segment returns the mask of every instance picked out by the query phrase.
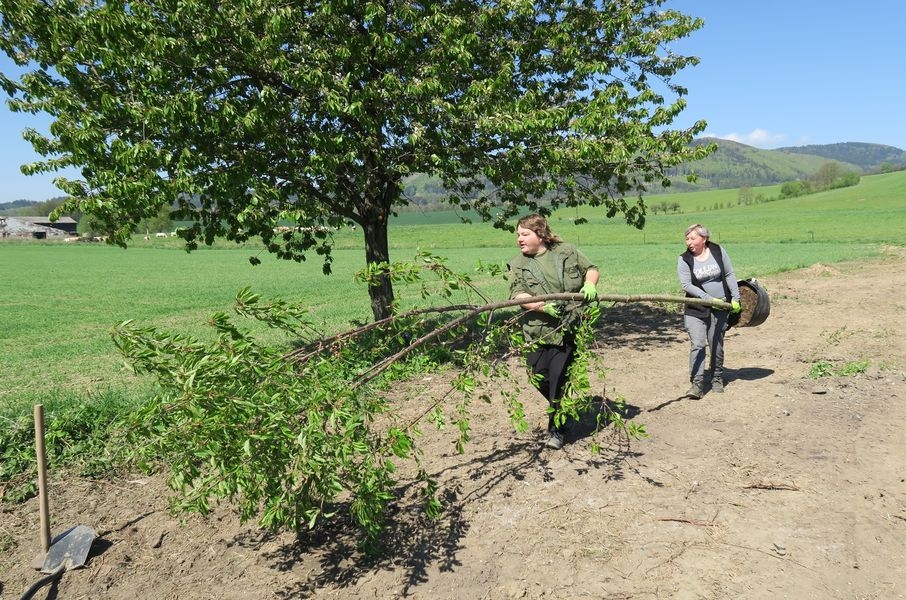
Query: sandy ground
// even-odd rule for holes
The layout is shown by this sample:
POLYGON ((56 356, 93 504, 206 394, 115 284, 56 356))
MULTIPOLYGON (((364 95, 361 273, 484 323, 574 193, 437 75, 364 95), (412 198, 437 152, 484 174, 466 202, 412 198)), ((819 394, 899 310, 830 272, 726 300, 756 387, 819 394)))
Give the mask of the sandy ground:
MULTIPOLYGON (((167 513, 165 488, 160 479, 139 477, 117 481, 53 480, 50 502, 54 534, 81 522, 99 531, 85 568, 64 573, 57 585, 41 589, 35 598, 263 599, 268 598, 405 598, 453 600, 563 598, 760 599, 764 598, 879 599, 906 598, 906 304, 906 251, 892 248, 883 260, 812 268, 761 279, 771 296, 771 315, 764 324, 727 333, 727 392, 693 400, 681 396, 687 387, 687 341, 679 317, 643 304, 615 306, 605 314, 598 349, 608 369, 596 382, 608 398, 625 398, 630 416, 647 427, 650 438, 608 446, 600 456, 591 455, 585 430, 574 423, 563 451, 542 450, 542 431, 514 434, 501 405, 483 406, 473 420, 473 438, 464 455, 454 453, 449 434, 428 435, 423 446, 440 484, 446 512, 438 522, 427 522, 405 495, 394 511, 381 557, 362 561, 348 531, 273 536, 239 523, 226 508, 206 520, 192 515, 181 522, 167 513), (868 360, 868 370, 855 376, 809 379, 809 368, 820 359, 839 365, 868 360)), ((30 566, 39 549, 38 501, 34 499, 0 514, 0 598, 18 598, 40 575, 30 566)), ((524 396, 534 424, 544 422, 544 404, 528 390, 524 396)))

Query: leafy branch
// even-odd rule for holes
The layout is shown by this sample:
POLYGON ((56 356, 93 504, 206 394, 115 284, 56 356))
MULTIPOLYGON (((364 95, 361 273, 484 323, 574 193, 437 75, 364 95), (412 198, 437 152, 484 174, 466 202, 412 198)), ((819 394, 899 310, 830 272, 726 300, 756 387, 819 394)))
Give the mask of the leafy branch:
MULTIPOLYGON (((503 399, 516 432, 528 429, 519 395, 524 386, 511 369, 514 357, 528 348, 517 325, 521 310, 507 311, 525 300, 455 304, 415 309, 327 337, 310 339, 315 329, 304 306, 277 299, 266 302, 246 288, 236 296, 235 314, 286 332, 287 345, 266 345, 221 312, 209 319, 217 337, 209 343, 125 321, 113 329, 114 342, 136 371, 156 376, 162 391, 131 418, 131 434, 147 465, 168 464, 171 487, 179 493, 172 500, 174 508, 207 513, 213 502, 230 501, 244 520, 254 519, 271 529, 298 529, 336 518, 342 506, 363 531, 366 545, 374 542, 382 528, 386 506, 395 499, 397 460, 412 460, 427 514, 438 515, 437 483, 429 476, 417 441, 422 424, 446 425, 445 405, 454 402, 452 419, 458 430, 457 448, 462 451, 469 439, 471 402, 503 399), (455 364, 449 391, 432 400, 412 418, 380 392, 392 382, 455 364), (297 348, 286 350, 293 340, 304 340, 297 348)), ((580 308, 574 328, 580 358, 570 371, 570 383, 556 419, 578 418, 592 407, 587 362, 600 308, 597 302, 581 306, 582 294, 549 294, 532 300, 569 302, 580 308)), ((404 264, 381 266, 387 273, 423 286, 426 298, 451 297, 456 289, 480 296, 467 277, 455 274, 428 254, 421 254, 421 265, 404 264), (439 279, 441 288, 430 293, 422 277, 425 272, 439 279)), ((614 422, 627 437, 645 435, 644 427, 625 422, 607 407, 597 415, 599 428, 614 422)), ((656 296, 601 296, 600 301, 690 300, 656 296)))

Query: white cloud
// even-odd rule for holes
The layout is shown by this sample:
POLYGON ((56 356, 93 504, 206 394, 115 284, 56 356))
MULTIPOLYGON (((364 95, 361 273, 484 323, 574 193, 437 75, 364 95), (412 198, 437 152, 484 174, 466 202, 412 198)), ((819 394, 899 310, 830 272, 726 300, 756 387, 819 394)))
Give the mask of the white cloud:
POLYGON ((756 129, 748 133, 712 134, 712 137, 720 138, 760 148, 768 148, 781 146, 787 135, 772 133, 763 129, 756 129))

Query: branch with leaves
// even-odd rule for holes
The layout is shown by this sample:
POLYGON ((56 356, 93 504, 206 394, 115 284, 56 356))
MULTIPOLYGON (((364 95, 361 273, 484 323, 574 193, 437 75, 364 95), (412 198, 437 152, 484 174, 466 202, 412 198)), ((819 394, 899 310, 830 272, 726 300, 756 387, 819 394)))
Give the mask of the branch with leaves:
MULTIPOLYGON (((517 299, 490 303, 483 305, 459 305, 415 310, 342 334, 334 339, 334 343, 347 340, 352 336, 362 334, 389 324, 400 318, 419 316, 434 313, 465 312, 444 325, 414 340, 406 347, 376 363, 352 384, 357 387, 368 383, 374 379, 388 367, 419 347, 448 333, 457 327, 474 319, 481 314, 524 304, 526 298, 517 299)), ((600 295, 597 300, 609 302, 671 302, 701 305, 728 311, 732 306, 725 301, 679 297, 664 295, 600 295)), ((580 293, 556 293, 533 296, 531 302, 555 302, 562 301, 579 303, 586 302, 584 295, 580 293)))
MULTIPOLYGON (((114 329, 114 341, 136 371, 156 376, 162 391, 131 418, 130 433, 147 464, 168 464, 175 507, 207 513, 213 500, 234 502, 243 520, 253 519, 271 529, 296 529, 333 519, 344 505, 369 544, 378 538, 387 504, 396 498, 396 461, 414 460, 426 512, 438 515, 437 483, 429 475, 416 442, 423 424, 445 425, 450 418, 459 432, 457 448, 462 451, 470 436, 470 405, 476 398, 489 403, 500 397, 517 432, 528 429, 520 395, 525 387, 525 376, 511 372, 512 358, 528 349, 518 326, 521 310, 506 311, 525 299, 418 308, 338 334, 310 339, 315 329, 304 306, 277 299, 267 302, 246 288, 237 295, 235 313, 285 332, 289 340, 308 340, 289 352, 284 345, 266 345, 221 312, 210 317, 217 339, 205 342, 124 321, 114 329), (454 367, 449 391, 430 399, 415 418, 405 416, 382 392, 422 373, 454 367)), ((575 303, 582 315, 574 326, 581 360, 577 360, 560 412, 577 418, 591 407, 588 358, 601 302, 662 301, 703 304, 723 308, 720 303, 664 296, 600 296, 599 301, 584 305, 582 294, 549 294, 532 300, 575 303)), ((412 283, 421 282, 419 271, 440 278, 444 291, 469 289, 468 276, 457 276, 425 254, 420 269, 405 270, 412 283)), ((618 413, 605 411, 598 414, 600 428, 613 422, 628 437, 645 435, 643 426, 623 422, 618 413)), ((439 296, 434 291, 424 296, 435 301, 439 296)))

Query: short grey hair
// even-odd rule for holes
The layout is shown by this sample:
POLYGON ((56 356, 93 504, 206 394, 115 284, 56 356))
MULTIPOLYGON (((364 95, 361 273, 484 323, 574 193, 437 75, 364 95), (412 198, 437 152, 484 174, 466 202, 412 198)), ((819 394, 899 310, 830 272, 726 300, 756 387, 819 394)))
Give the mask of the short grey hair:
POLYGON ((696 223, 686 228, 684 236, 688 236, 691 232, 695 231, 699 236, 706 239, 710 239, 711 235, 707 227, 701 224, 696 223))

